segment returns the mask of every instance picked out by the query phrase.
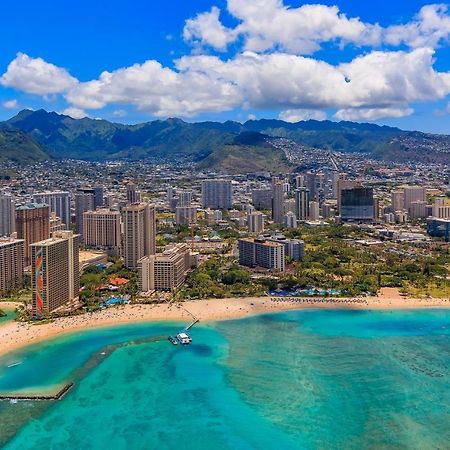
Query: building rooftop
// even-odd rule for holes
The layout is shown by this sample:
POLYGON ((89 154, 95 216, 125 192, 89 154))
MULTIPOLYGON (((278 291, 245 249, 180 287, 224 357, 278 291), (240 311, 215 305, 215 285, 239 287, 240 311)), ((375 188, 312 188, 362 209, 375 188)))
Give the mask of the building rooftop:
POLYGON ((48 207, 48 205, 43 203, 30 203, 26 204, 16 208, 16 210, 29 210, 41 208, 46 207, 48 207))

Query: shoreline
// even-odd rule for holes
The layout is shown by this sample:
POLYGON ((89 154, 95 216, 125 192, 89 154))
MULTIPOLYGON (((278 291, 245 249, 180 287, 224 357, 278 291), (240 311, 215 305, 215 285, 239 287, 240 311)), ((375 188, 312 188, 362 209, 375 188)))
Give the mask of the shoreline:
POLYGON ((179 321, 191 322, 193 317, 197 318, 202 322, 230 320, 261 314, 295 310, 316 309, 346 309, 353 310, 394 309, 450 308, 450 299, 416 299, 401 296, 395 288, 383 288, 378 297, 363 297, 364 303, 354 303, 354 299, 340 299, 334 302, 312 299, 305 301, 290 301, 281 299, 275 302, 269 297, 256 297, 192 300, 177 304, 161 304, 151 305, 139 304, 116 306, 105 310, 69 317, 59 318, 49 323, 39 324, 24 323, 12 321, 4 323, 0 328, 0 357, 26 346, 67 333, 116 325, 144 322, 179 321))

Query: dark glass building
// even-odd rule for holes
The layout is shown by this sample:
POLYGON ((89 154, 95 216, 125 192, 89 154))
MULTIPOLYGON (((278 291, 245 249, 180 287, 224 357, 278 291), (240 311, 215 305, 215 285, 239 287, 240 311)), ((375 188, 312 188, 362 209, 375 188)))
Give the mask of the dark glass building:
POLYGON ((370 222, 374 220, 375 216, 375 205, 373 192, 373 188, 361 187, 352 187, 354 188, 344 189, 341 192, 341 218, 343 221, 370 222))

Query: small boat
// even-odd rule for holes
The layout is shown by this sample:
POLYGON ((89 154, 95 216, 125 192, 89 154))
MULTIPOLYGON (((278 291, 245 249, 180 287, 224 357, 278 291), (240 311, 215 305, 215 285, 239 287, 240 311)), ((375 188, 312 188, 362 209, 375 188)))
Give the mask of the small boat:
POLYGON ((192 341, 191 337, 186 333, 185 332, 181 332, 176 335, 176 338, 180 344, 185 345, 189 345, 192 341))
POLYGON ((173 345, 178 345, 178 341, 176 337, 172 336, 169 336, 168 339, 173 345))
POLYGON ((21 362, 16 362, 9 365, 6 367, 10 368, 21 364, 23 362, 19 361, 21 362))
POLYGON ((11 399, 10 402, 12 404, 17 404, 18 400, 16 399, 11 399))

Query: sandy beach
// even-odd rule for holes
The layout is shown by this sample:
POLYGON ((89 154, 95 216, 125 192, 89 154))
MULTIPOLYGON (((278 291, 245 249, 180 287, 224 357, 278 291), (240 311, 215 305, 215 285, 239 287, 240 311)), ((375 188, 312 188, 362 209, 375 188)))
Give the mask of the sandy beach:
MULTIPOLYGON (((363 299, 340 299, 335 302, 311 299, 300 301, 273 301, 268 297, 258 297, 198 300, 187 301, 180 304, 137 305, 126 305, 110 308, 106 310, 70 317, 57 319, 50 323, 39 324, 8 322, 0 327, 0 356, 22 347, 64 333, 91 328, 146 321, 182 321, 188 323, 195 317, 202 321, 213 321, 234 319, 256 314, 299 309, 323 308, 332 309, 399 309, 445 307, 450 307, 450 299, 417 299, 401 296, 395 288, 384 288, 378 297, 367 297, 363 299)), ((6 308, 19 306, 15 302, 1 302, 0 307, 6 308)))

